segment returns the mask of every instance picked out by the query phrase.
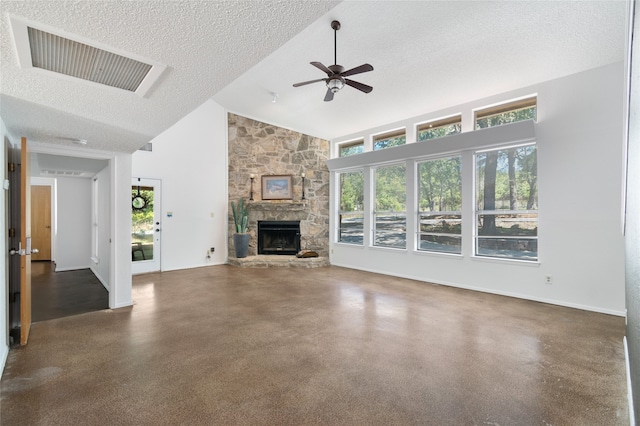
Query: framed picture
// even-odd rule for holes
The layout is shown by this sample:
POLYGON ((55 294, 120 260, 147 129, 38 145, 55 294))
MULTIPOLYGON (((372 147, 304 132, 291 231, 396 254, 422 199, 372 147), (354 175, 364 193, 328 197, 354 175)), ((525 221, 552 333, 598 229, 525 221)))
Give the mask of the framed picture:
POLYGON ((269 176, 262 176, 262 188, 261 192, 263 200, 274 200, 291 199, 293 198, 292 179, 292 175, 273 175, 269 176))

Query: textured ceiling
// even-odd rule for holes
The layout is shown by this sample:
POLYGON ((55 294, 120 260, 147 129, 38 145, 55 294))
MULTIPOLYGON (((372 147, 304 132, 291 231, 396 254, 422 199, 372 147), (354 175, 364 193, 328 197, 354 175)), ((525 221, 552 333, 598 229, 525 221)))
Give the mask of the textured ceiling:
POLYGON ((0 4, 2 15, 0 71, 0 114, 12 134, 47 143, 62 143, 59 137, 87 139, 91 148, 132 152, 175 123, 326 12, 336 3, 321 0, 289 1, 13 1, 2 0, 0 4), (37 69, 19 69, 8 14, 23 18, 120 50, 144 57, 168 65, 168 69, 145 98, 125 91, 65 78, 37 69), (16 104, 20 112, 11 111, 16 104))
POLYGON ((0 79, 0 114, 12 134, 45 143, 70 144, 65 138, 88 139, 90 148, 129 152, 136 150, 210 98, 235 113, 329 139, 442 108, 622 60, 624 55, 626 1, 355 1, 333 2, 317 0, 209 1, 1 1, 2 13, 0 79), (9 13, 109 46, 168 65, 168 69, 146 97, 89 83, 65 79, 37 69, 19 69, 9 25, 9 13), (331 102, 322 102, 326 89, 322 82, 293 89, 292 83, 324 77, 323 73, 308 63, 315 60, 330 66, 333 62, 333 33, 329 23, 336 18, 343 24, 338 34, 338 63, 350 69, 368 61, 375 71, 351 77, 375 88, 369 95, 346 86, 331 102), (272 93, 278 93, 277 103, 272 103, 272 93))

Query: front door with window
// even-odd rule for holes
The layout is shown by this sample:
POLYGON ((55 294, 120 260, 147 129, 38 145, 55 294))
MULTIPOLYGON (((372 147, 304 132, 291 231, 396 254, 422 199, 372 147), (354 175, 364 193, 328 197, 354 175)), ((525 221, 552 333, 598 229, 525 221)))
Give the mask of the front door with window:
POLYGON ((156 179, 132 178, 132 233, 131 244, 132 274, 160 271, 161 214, 161 181, 156 179))

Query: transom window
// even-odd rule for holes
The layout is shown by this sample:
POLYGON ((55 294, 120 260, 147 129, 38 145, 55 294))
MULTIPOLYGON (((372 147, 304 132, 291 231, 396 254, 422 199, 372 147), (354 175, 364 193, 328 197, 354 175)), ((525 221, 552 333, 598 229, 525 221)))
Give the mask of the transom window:
POLYGON ((453 134, 461 133, 461 125, 462 119, 461 114, 447 118, 423 123, 417 126, 417 140, 420 141, 429 140, 438 138, 453 134))
POLYGON ((401 129, 387 133, 374 136, 373 139, 373 150, 379 150, 406 144, 406 133, 405 129, 401 129))
POLYGON ((363 226, 364 212, 364 174, 362 170, 340 173, 340 198, 339 223, 338 236, 337 240, 342 243, 363 245, 364 230, 363 226))
POLYGON ((490 150, 476 153, 475 167, 476 179, 476 210, 475 255, 480 256, 527 260, 534 261, 538 260, 537 233, 538 228, 537 185, 537 150, 535 144, 490 150))
POLYGON ((537 97, 528 98, 495 106, 476 111, 475 116, 475 128, 478 129, 497 126, 509 123, 531 119, 537 120, 537 97))
POLYGON ((385 166, 378 167, 374 169, 375 177, 375 209, 373 213, 374 233, 373 242, 375 246, 391 247, 396 248, 406 248, 406 167, 404 163, 395 165, 385 166))
POLYGON ((363 138, 358 140, 339 145, 339 156, 344 157, 356 154, 364 153, 364 142, 363 138))
POLYGON ((418 232, 418 250, 461 254, 462 197, 461 180, 461 156, 437 159, 418 163, 418 221, 419 225, 418 232))

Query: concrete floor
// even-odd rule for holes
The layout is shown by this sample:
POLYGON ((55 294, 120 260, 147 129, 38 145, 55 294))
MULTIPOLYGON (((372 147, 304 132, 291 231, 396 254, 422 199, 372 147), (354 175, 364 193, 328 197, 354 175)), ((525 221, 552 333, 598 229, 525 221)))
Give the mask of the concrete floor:
POLYGON ((617 317, 333 267, 255 269, 217 266, 197 269, 134 276, 134 307, 88 313, 33 324, 29 346, 11 350, 0 386, 1 424, 8 425, 300 424, 557 425, 628 425, 623 345, 624 319, 617 317))

